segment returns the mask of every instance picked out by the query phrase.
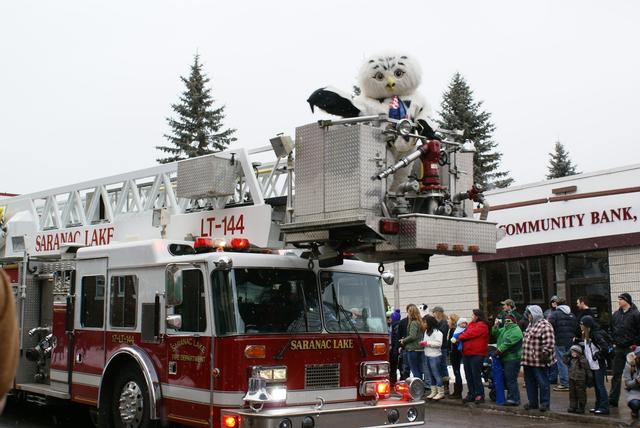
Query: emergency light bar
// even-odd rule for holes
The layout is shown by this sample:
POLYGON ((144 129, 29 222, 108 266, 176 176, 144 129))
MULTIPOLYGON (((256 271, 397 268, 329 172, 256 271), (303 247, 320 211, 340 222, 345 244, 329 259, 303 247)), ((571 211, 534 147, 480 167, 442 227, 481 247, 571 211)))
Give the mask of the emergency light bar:
POLYGON ((226 239, 215 239, 208 237, 199 237, 195 239, 194 247, 197 253, 203 253, 216 251, 220 252, 227 251, 244 251, 250 249, 250 243, 248 239, 244 238, 232 238, 228 240, 226 239))

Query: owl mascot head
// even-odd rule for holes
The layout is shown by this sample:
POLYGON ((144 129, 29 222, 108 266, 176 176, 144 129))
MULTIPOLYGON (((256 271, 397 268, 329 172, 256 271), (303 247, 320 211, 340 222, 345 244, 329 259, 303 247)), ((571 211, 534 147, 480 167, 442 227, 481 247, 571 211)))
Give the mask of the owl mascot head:
MULTIPOLYGON (((308 100, 312 110, 317 107, 331 114, 346 117, 352 117, 385 114, 394 119, 408 118, 416 123, 421 134, 429 138, 435 138, 435 122, 432 116, 432 109, 421 94, 417 92, 422 76, 421 69, 414 56, 398 53, 385 53, 367 57, 361 67, 358 76, 358 82, 362 93, 356 97, 332 87, 323 87, 312 93, 308 100)), ((416 140, 398 137, 393 143, 390 148, 394 158, 398 160, 416 148, 416 140)), ((389 190, 393 191, 406 180, 411 171, 411 167, 405 167, 395 174, 389 190)))

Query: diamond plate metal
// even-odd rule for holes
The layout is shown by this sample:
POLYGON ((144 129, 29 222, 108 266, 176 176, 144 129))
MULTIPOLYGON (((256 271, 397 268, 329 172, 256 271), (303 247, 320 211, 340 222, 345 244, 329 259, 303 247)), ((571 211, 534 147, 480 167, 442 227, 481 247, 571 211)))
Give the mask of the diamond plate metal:
POLYGON ((177 165, 177 181, 176 196, 180 198, 197 199, 233 195, 235 191, 236 179, 235 168, 231 165, 230 160, 219 158, 214 155, 209 155, 180 161, 177 165))
MULTIPOLYGON (((379 235, 379 222, 382 217, 381 205, 387 185, 385 180, 372 180, 383 168, 394 160, 388 150, 380 128, 364 124, 346 126, 340 125, 324 128, 314 123, 296 129, 296 193, 293 222, 282 226, 286 242, 324 242, 337 233, 356 234, 375 246, 374 250, 364 249, 360 255, 371 261, 380 262, 402 260, 436 254, 458 255, 480 253, 494 253, 497 235, 495 223, 473 220, 473 202, 464 201, 465 218, 450 217, 416 214, 401 216, 401 231, 399 235, 379 235), (437 246, 442 243, 447 244, 447 249, 437 246), (453 250, 454 245, 461 246, 461 250, 453 250)), ((451 175, 448 168, 441 168, 442 184, 458 193, 469 190, 473 183, 473 154, 455 153, 458 170, 457 176, 451 175)))
POLYGON ((447 254, 453 251, 453 245, 463 245, 462 254, 473 254, 469 249, 469 245, 476 245, 480 253, 496 253, 496 223, 467 219, 462 219, 429 215, 416 214, 402 217, 401 228, 397 243, 400 249, 422 249, 436 253, 442 253, 447 254), (438 243, 448 244, 448 251, 438 250, 438 243))
POLYGON ((316 123, 296 128, 295 185, 296 189, 294 201, 294 214, 297 221, 303 221, 321 219, 324 212, 324 172, 325 128, 321 127, 316 123))
POLYGON ((385 157, 386 147, 381 135, 381 128, 365 125, 343 127, 333 127, 329 129, 327 136, 327 147, 325 153, 325 212, 340 212, 350 210, 362 210, 374 215, 380 213, 380 202, 383 196, 383 182, 371 178, 379 172, 377 159, 385 157))
POLYGON ((371 178, 381 170, 377 159, 384 159, 386 148, 379 128, 366 125, 342 126, 323 128, 315 123, 296 128, 296 197, 294 203, 295 222, 302 222, 364 214, 369 215, 380 215, 380 202, 383 196, 383 182, 371 178))
POLYGON ((319 242, 323 242, 329 240, 329 230, 324 231, 302 232, 286 233, 286 242, 289 243, 319 242))

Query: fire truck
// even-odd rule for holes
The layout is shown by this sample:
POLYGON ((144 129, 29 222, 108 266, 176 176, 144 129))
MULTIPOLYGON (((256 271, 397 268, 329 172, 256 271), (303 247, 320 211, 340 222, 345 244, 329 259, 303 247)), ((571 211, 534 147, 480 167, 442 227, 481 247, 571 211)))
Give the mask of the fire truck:
POLYGON ((251 150, 237 149, 35 193, 0 199, 0 263, 12 278, 20 330, 20 362, 13 394, 37 404, 71 401, 89 407, 99 427, 147 427, 166 422, 197 427, 239 427, 416 426, 424 423, 423 384, 413 377, 390 387, 388 361, 389 345, 382 285, 394 283, 384 264, 403 260, 406 270, 425 269, 432 254, 461 255, 495 251, 496 225, 486 220, 488 206, 472 183, 471 150, 464 143, 421 141, 409 125, 378 116, 314 123, 297 128, 295 140, 282 134, 272 138, 270 146, 251 150), (416 152, 398 161, 387 152, 390 138, 416 138, 416 152), (403 167, 413 171, 400 190, 388 191, 387 177, 403 167), (483 205, 482 219, 473 217, 473 200, 483 205))

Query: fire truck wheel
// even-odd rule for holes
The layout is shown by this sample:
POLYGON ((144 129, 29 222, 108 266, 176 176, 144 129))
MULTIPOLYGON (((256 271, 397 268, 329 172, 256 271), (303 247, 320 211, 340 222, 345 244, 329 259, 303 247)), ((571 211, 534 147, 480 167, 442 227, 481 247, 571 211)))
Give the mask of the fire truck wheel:
POLYGON ((150 410, 147 385, 142 375, 138 370, 131 367, 125 367, 116 378, 113 387, 112 406, 111 404, 113 426, 116 428, 149 428, 155 426, 149 418, 150 410))

